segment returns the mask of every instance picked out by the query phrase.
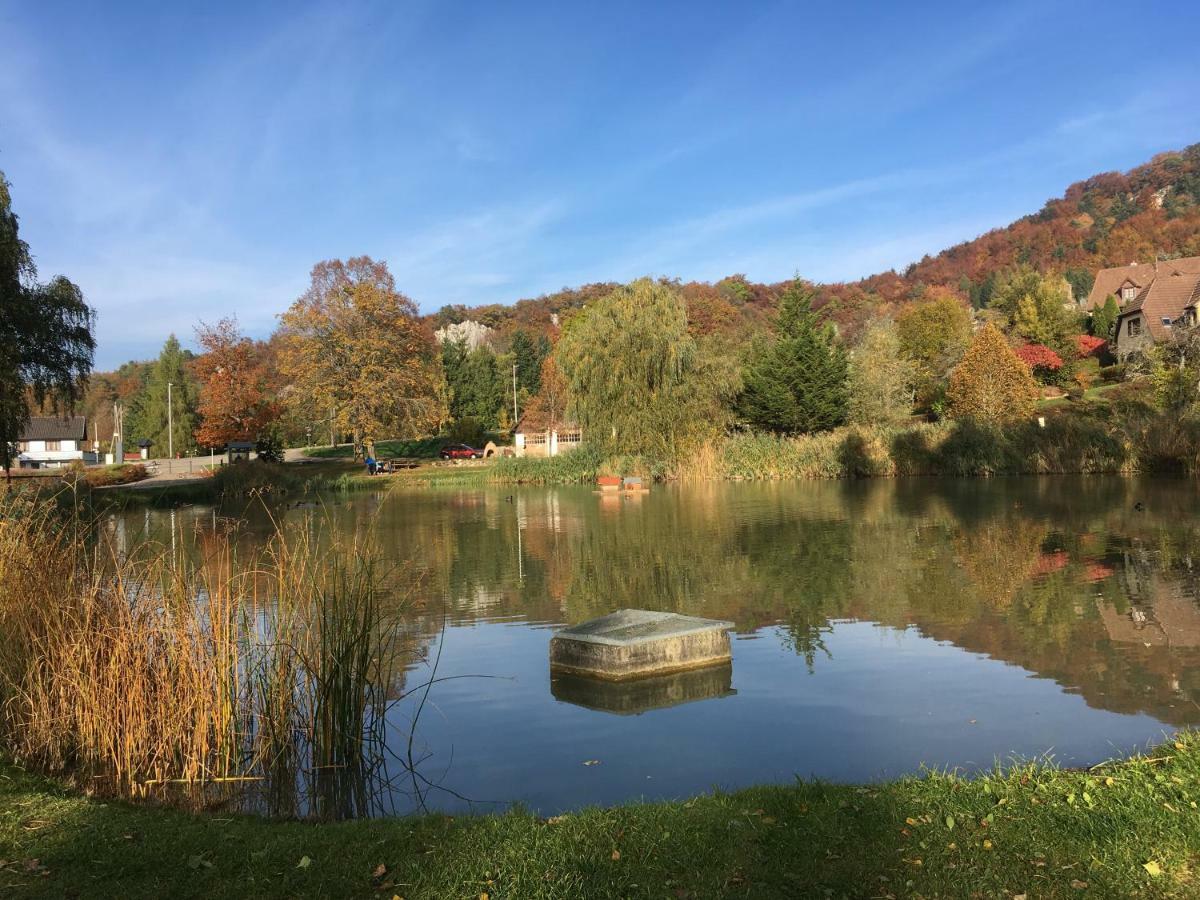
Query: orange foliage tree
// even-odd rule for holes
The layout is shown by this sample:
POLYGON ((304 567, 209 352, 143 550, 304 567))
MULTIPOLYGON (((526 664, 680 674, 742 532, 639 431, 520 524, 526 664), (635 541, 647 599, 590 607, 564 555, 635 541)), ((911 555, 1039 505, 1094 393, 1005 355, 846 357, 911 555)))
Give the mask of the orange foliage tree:
POLYGON ((527 406, 523 419, 523 425, 527 431, 546 431, 558 429, 566 420, 569 401, 569 387, 565 377, 554 358, 552 354, 546 357, 541 366, 539 393, 533 397, 527 406))
POLYGON ((235 320, 226 318, 211 326, 203 324, 197 329, 197 339, 205 351, 194 362, 194 371, 200 386, 198 410, 203 421, 194 433, 198 446, 219 447, 233 441, 255 441, 278 414, 278 408, 268 392, 269 373, 261 347, 240 333, 235 320))
POLYGON ((419 319, 416 304, 398 291, 386 264, 365 257, 321 262, 312 268, 310 288, 281 316, 280 370, 288 381, 289 401, 316 419, 332 416, 334 426, 343 433, 352 433, 357 449, 366 441, 392 437, 419 437, 440 426, 446 419, 446 391, 437 344, 431 329, 419 319))
POLYGON ((997 327, 990 323, 976 333, 970 346, 951 374, 947 395, 952 415, 986 424, 997 425, 1031 416, 1040 392, 1028 366, 1014 353, 997 327))

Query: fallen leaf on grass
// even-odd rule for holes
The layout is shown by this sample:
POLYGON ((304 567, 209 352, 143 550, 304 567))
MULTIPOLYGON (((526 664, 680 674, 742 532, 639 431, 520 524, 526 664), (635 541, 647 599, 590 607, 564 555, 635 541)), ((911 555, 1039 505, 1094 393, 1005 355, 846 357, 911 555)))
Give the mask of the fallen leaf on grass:
POLYGON ((945 823, 948 830, 953 830, 955 826, 955 821, 953 817, 948 815, 945 820, 945 823))
POLYGON ((566 820, 568 816, 562 815, 555 815, 557 816, 552 816, 547 819, 546 820, 545 824, 550 825, 556 825, 560 824, 566 820))
POLYGON ((380 863, 372 873, 372 878, 378 880, 384 878, 387 873, 386 864, 380 863))
POLYGON ((611 858, 614 861, 620 860, 621 856, 620 851, 615 849, 612 851, 611 858))
POLYGON ((1149 861, 1143 864, 1143 867, 1151 877, 1156 877, 1162 874, 1162 869, 1156 861, 1149 861))
POLYGON ((306 869, 311 866, 312 862, 311 858, 306 855, 301 858, 295 868, 302 869, 306 869))
POLYGON ((1075 879, 1070 882, 1070 886, 1074 889, 1079 890, 1085 890, 1088 886, 1088 882, 1075 879))

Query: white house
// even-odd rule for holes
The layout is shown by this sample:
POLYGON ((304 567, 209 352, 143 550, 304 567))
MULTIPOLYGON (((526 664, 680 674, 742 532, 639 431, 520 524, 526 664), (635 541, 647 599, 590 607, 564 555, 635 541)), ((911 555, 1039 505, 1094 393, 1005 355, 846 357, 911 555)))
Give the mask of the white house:
POLYGON ((566 423, 544 430, 534 430, 523 418, 514 431, 514 439, 517 456, 555 456, 579 447, 582 442, 582 430, 578 425, 566 423))
POLYGON ((97 461, 95 452, 86 448, 87 423, 85 417, 79 416, 63 418, 47 416, 43 417, 32 417, 18 440, 17 450, 18 467, 23 468, 56 468, 78 461, 92 465, 97 461))

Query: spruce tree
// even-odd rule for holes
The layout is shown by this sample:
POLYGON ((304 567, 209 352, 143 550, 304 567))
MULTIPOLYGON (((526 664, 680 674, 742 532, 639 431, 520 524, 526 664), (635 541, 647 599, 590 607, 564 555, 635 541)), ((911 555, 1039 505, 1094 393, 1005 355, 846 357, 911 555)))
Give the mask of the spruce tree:
POLYGON ((838 342, 832 325, 821 322, 812 309, 813 292, 797 279, 783 294, 776 324, 774 341, 757 349, 745 374, 743 393, 739 401, 739 411, 752 424, 760 428, 787 434, 829 430, 846 422, 848 398, 848 366, 846 353, 838 342))
POLYGON ((172 443, 176 453, 186 453, 194 446, 193 434, 197 425, 197 388, 187 366, 190 356, 182 347, 173 333, 165 343, 158 359, 151 369, 144 389, 135 401, 136 410, 133 419, 135 426, 126 429, 126 444, 142 439, 153 441, 152 456, 166 458, 172 443), (171 414, 168 418, 168 396, 170 400, 171 414), (169 439, 168 421, 171 427, 169 439))

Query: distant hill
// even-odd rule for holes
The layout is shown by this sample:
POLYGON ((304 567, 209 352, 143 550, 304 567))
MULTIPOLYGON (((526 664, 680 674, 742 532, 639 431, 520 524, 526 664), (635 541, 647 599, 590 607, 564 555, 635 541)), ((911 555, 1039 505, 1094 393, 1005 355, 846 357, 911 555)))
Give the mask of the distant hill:
MULTIPOLYGON (((1135 262, 1153 262, 1156 257, 1200 256, 1200 143, 1182 150, 1163 153, 1127 173, 1108 172, 1071 185, 1061 198, 1048 200, 1040 211, 912 264, 902 273, 887 271, 855 282, 817 285, 820 308, 845 331, 852 333, 873 315, 933 292, 951 292, 979 309, 987 305, 999 272, 1022 263, 1066 276, 1079 299, 1087 295, 1096 269, 1135 262)), ((739 274, 714 283, 681 282, 697 331, 744 331, 761 323, 772 308, 781 286, 754 283, 739 274)), ((504 305, 446 307, 429 317, 436 327, 465 319, 480 321, 503 332, 519 327, 551 331, 554 320, 611 290, 614 284, 598 283, 504 305)))

